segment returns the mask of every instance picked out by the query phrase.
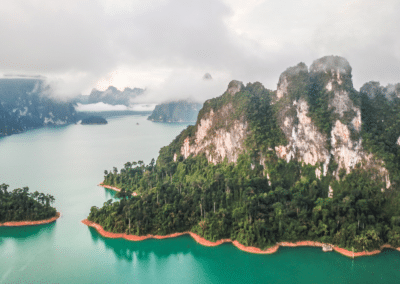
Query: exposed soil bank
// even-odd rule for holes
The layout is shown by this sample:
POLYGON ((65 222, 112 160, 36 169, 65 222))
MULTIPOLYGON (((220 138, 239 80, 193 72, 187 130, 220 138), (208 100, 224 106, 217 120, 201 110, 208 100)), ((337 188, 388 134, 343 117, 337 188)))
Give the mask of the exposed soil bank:
POLYGON ((94 228, 103 236, 109 238, 121 238, 132 241, 140 241, 152 238, 155 239, 163 239, 177 237, 183 235, 188 234, 197 242, 202 245, 207 246, 217 246, 223 243, 230 242, 238 248, 243 251, 251 253, 264 254, 270 254, 274 253, 278 250, 280 246, 285 247, 312 246, 310 247, 330 247, 337 252, 343 255, 351 258, 355 257, 375 255, 381 252, 382 249, 387 248, 395 249, 400 251, 400 248, 394 248, 387 244, 381 246, 381 250, 376 250, 369 252, 366 251, 353 253, 352 251, 349 251, 330 244, 326 244, 318 242, 308 241, 302 241, 294 243, 288 242, 281 242, 276 244, 276 245, 265 250, 262 250, 259 248, 241 245, 237 240, 233 241, 229 239, 223 239, 215 242, 209 241, 196 234, 192 232, 188 232, 176 233, 168 235, 163 236, 155 235, 137 236, 133 235, 128 235, 124 233, 113 233, 105 231, 101 225, 97 224, 86 219, 81 222, 86 225, 94 228))
POLYGON ((56 216, 55 216, 49 219, 44 220, 32 221, 16 221, 10 222, 0 223, 0 226, 25 226, 38 225, 47 224, 56 221, 61 215, 61 213, 57 211, 56 216))
MULTIPOLYGON (((113 190, 119 192, 122 190, 119 188, 107 185, 105 185, 102 183, 98 184, 98 186, 99 186, 113 190)), ((133 191, 132 196, 137 196, 137 194, 138 193, 134 192, 133 191)))

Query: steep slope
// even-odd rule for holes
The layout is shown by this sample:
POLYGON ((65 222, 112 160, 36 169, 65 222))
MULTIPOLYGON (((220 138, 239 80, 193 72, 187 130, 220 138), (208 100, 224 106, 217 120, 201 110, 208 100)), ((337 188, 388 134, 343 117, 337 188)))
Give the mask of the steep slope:
POLYGON ((76 122, 76 113, 73 104, 57 100, 46 94, 48 90, 41 79, 0 79, 0 135, 9 135, 13 133, 17 133, 32 128, 47 125, 59 125, 76 122))
POLYGON ((236 162, 240 154, 251 147, 255 155, 261 154, 254 149, 258 149, 263 152, 276 144, 285 141, 282 133, 277 126, 276 121, 273 116, 274 111, 270 106, 271 94, 272 92, 264 88, 259 82, 245 86, 240 81, 232 81, 228 86, 227 91, 220 97, 206 101, 203 106, 200 112, 195 126, 190 127, 179 136, 171 145, 175 152, 173 154, 175 160, 180 156, 187 158, 190 154, 197 155, 203 152, 206 156, 208 161, 215 164, 221 162, 225 159, 229 162, 236 162))
POLYGON ((281 103, 279 115, 281 127, 289 141, 289 145, 281 145, 275 148, 277 155, 288 162, 292 159, 312 165, 317 165, 316 174, 319 178, 321 173, 326 176, 329 163, 333 162, 338 166, 331 174, 339 180, 339 173, 348 174, 357 164, 361 163, 362 168, 375 170, 375 177, 383 182, 386 188, 390 187, 389 173, 384 166, 382 161, 364 150, 360 133, 361 129, 361 121, 360 98, 357 92, 353 87, 351 79, 351 67, 345 58, 329 56, 314 61, 308 74, 305 65, 300 64, 295 68, 290 68, 282 74, 278 84, 277 97, 277 104, 281 103), (304 82, 302 86, 299 82, 304 82))

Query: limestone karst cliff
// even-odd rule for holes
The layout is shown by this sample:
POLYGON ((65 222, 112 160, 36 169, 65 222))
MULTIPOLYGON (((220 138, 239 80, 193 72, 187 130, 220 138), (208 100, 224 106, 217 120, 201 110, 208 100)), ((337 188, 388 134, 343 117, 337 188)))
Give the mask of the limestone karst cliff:
POLYGON ((287 100, 281 105, 279 113, 280 125, 290 144, 275 147, 278 157, 288 160, 296 159, 300 162, 313 165, 321 165, 316 168, 316 175, 320 177, 321 173, 325 176, 331 159, 339 166, 332 174, 338 179, 340 170, 344 169, 347 175, 360 162, 364 168, 376 169, 387 189, 390 185, 389 173, 385 167, 383 161, 375 158, 372 154, 365 151, 362 145, 362 139, 360 135, 361 127, 361 120, 360 99, 351 81, 351 67, 345 58, 329 56, 319 59, 313 62, 308 73, 303 64, 295 69, 289 69, 281 75, 280 82, 277 92, 277 104, 281 100, 287 100), (318 119, 318 111, 324 110, 325 106, 325 119, 328 126, 323 129, 317 127, 318 119), (299 82, 307 82, 307 86, 298 94, 294 93, 299 82), (314 110, 313 114, 309 112, 310 105, 314 110), (318 105, 317 100, 325 100, 318 105), (295 112, 287 111, 294 108, 295 112))
MULTIPOLYGON (((309 68, 303 63, 289 68, 282 73, 275 91, 267 90, 259 83, 245 85, 238 81, 232 81, 223 95, 205 102, 195 125, 182 132, 169 147, 165 147, 161 152, 168 151, 171 160, 185 159, 192 155, 204 154, 209 162, 216 164, 224 161, 235 162, 242 153, 252 156, 254 165, 259 164, 264 167, 265 175, 270 176, 268 163, 275 162, 271 155, 288 162, 295 161, 301 164, 313 166, 316 177, 325 181, 327 192, 332 197, 334 180, 340 180, 343 175, 348 175, 356 166, 372 172, 375 180, 381 187, 382 191, 392 186, 391 175, 383 155, 379 155, 369 147, 364 147, 363 133, 362 108, 362 96, 352 85, 352 68, 345 58, 334 56, 327 56, 314 61, 309 68)), ((391 100, 398 98, 399 84, 389 86, 382 91, 387 98, 391 100)), ((369 91, 369 97, 380 87, 372 83, 372 87, 364 86, 362 91, 369 91)), ((400 137, 395 145, 399 146, 400 137)))

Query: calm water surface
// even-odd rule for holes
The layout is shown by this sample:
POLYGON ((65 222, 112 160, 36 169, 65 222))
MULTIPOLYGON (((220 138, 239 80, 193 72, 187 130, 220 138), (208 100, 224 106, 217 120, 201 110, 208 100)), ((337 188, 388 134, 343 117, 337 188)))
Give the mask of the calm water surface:
POLYGON ((29 185, 31 191, 37 190, 54 195, 56 199, 55 207, 64 214, 56 223, 40 226, 13 228, 0 227, 0 283, 400 283, 400 253, 388 250, 376 256, 352 260, 333 252, 324 253, 318 248, 281 248, 275 255, 255 255, 243 252, 230 244, 225 244, 212 248, 203 247, 187 236, 164 240, 148 240, 141 242, 129 242, 124 240, 103 238, 95 230, 80 223, 88 214, 92 205, 100 206, 113 196, 113 192, 96 186, 103 178, 104 169, 111 170, 113 166, 120 168, 128 161, 142 160, 146 163, 157 156, 159 149, 172 141, 188 124, 164 124, 147 121, 145 116, 110 117, 108 125, 72 125, 56 128, 43 128, 0 139, 0 183, 8 183, 12 189, 29 185))

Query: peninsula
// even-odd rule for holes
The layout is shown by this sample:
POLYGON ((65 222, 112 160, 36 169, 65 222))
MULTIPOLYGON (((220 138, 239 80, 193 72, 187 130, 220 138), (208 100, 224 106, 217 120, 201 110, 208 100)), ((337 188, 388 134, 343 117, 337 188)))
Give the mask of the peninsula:
POLYGON ((105 231, 121 236, 165 236, 179 232, 190 232, 210 242, 231 241, 244 249, 251 247, 264 251, 277 246, 307 245, 328 246, 341 253, 354 256, 374 254, 387 247, 400 248, 400 140, 400 108, 400 84, 382 87, 376 82, 368 82, 358 91, 353 87, 350 63, 342 57, 328 56, 315 60, 309 68, 303 62, 281 73, 276 90, 268 90, 259 82, 245 84, 232 80, 222 96, 206 101, 198 115, 197 122, 183 131, 167 146, 161 149, 156 163, 129 162, 120 170, 105 171, 103 184, 125 190, 118 201, 109 200, 101 208, 92 207, 87 220, 99 225, 105 231))

